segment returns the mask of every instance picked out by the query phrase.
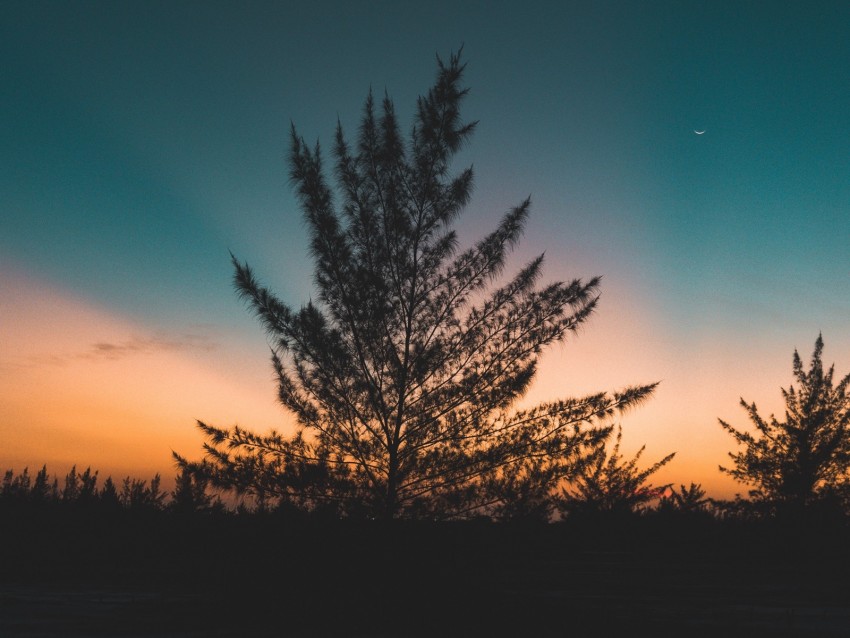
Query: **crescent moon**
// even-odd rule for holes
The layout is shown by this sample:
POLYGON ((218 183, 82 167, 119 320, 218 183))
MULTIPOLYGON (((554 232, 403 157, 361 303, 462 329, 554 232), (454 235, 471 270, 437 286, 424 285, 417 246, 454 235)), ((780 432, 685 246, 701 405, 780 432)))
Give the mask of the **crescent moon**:
POLYGON ((701 131, 695 130, 694 130, 694 133, 698 135, 702 135, 707 131, 703 130, 701 131))

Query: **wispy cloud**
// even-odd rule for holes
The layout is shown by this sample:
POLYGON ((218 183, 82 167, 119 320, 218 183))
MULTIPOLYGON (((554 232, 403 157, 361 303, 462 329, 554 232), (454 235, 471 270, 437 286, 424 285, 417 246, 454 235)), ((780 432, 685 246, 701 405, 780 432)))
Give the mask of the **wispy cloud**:
POLYGON ((162 352, 195 351, 209 351, 217 349, 218 345, 209 335, 190 333, 185 333, 177 336, 157 335, 146 337, 135 336, 121 341, 103 341, 92 344, 88 350, 78 354, 73 358, 78 358, 94 360, 102 359, 115 360, 140 355, 162 352))
POLYGON ((79 349, 45 355, 44 354, 20 357, 14 357, 0 361, 0 371, 13 372, 29 368, 43 366, 63 366, 76 361, 114 361, 169 352, 207 352, 216 350, 220 344, 211 336, 202 332, 187 332, 177 335, 162 333, 144 336, 140 335, 133 335, 123 339, 98 341, 79 349))

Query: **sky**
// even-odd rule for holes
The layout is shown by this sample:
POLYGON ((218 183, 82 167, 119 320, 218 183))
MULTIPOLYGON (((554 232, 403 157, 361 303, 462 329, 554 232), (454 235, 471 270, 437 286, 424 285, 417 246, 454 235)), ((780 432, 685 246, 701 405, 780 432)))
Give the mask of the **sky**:
POLYGON ((824 361, 850 372, 850 38, 848 2, 631 2, 5 2, 0 7, 0 411, 0 468, 93 466, 104 476, 173 476, 172 449, 198 459, 202 441, 194 421, 287 431, 292 421, 277 403, 265 333, 233 293, 229 251, 249 263, 283 300, 297 308, 314 294, 306 228, 286 175, 290 123, 306 138, 329 145, 337 121, 354 133, 366 94, 388 92, 405 127, 436 73, 435 59, 463 47, 469 93, 463 114, 480 125, 455 166, 475 165, 475 192, 456 229, 467 246, 496 225, 504 211, 532 195, 532 215, 508 272, 545 251, 545 277, 554 280, 603 276, 600 309, 578 334, 547 350, 526 403, 662 381, 652 400, 622 418, 625 452, 646 445, 645 462, 678 452, 655 482, 700 483, 716 497, 747 491, 717 470, 735 446, 716 419, 746 426, 740 396, 781 416, 780 388, 790 385, 793 351, 808 360, 819 332, 826 342, 824 361))

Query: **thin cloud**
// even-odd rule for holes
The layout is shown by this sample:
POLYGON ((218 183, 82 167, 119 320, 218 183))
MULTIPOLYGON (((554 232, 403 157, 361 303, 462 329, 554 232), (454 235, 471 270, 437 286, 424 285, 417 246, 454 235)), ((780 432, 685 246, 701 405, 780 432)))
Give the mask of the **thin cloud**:
POLYGON ((15 360, 0 361, 0 371, 15 372, 34 367, 45 366, 63 366, 76 361, 115 361, 140 356, 146 356, 158 353, 175 352, 207 352, 215 350, 219 347, 219 343, 209 335, 189 332, 177 335, 156 334, 152 336, 132 336, 126 339, 113 341, 99 341, 91 344, 81 351, 32 356, 15 360))
POLYGON ((187 333, 176 337, 162 336, 144 337, 132 337, 126 340, 115 342, 105 341, 92 344, 88 351, 79 354, 76 358, 95 360, 103 359, 115 360, 138 355, 143 355, 161 352, 199 351, 210 351, 215 349, 219 346, 207 335, 187 333))

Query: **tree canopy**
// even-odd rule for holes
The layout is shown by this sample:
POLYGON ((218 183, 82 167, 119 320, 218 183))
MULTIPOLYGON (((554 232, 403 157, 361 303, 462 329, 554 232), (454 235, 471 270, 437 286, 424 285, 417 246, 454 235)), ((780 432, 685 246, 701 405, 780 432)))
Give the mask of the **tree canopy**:
POLYGON ((453 225, 470 199, 473 183, 472 167, 452 173, 452 158, 471 137, 476 122, 464 123, 459 109, 468 90, 462 86, 464 66, 458 53, 446 62, 439 58, 436 82, 419 100, 409 137, 404 141, 391 99, 386 96, 378 108, 371 94, 366 99, 356 144, 351 144, 338 123, 333 150, 333 187, 318 143, 312 148, 291 128, 290 176, 306 220, 315 267, 316 299, 295 310, 262 284, 250 267, 234 257, 235 286, 269 334, 280 403, 294 414, 298 430, 289 436, 275 431, 260 435, 238 426, 224 428, 198 423, 207 439, 205 460, 193 463, 175 454, 179 466, 208 477, 214 485, 308 509, 328 508, 341 514, 380 517, 449 517, 547 510, 547 499, 580 458, 611 432, 609 417, 649 397, 654 384, 551 402, 520 410, 514 408, 534 379, 541 351, 582 326, 597 306, 600 278, 539 284, 544 255, 532 259, 510 278, 502 277, 507 257, 519 240, 530 211, 529 198, 507 211, 494 230, 469 248, 460 251, 453 225))
POLYGON ((755 403, 740 402, 755 427, 754 433, 739 430, 720 419, 720 424, 745 449, 729 454, 735 466, 720 469, 740 481, 755 486, 750 494, 754 499, 781 506, 805 507, 828 495, 846 492, 850 467, 850 398, 847 394, 850 373, 834 385, 834 365, 825 371, 822 363, 823 339, 819 334, 807 372, 797 351, 793 354, 793 374, 799 385, 781 389, 786 406, 784 420, 780 421, 772 414, 767 420, 760 415, 755 403))

